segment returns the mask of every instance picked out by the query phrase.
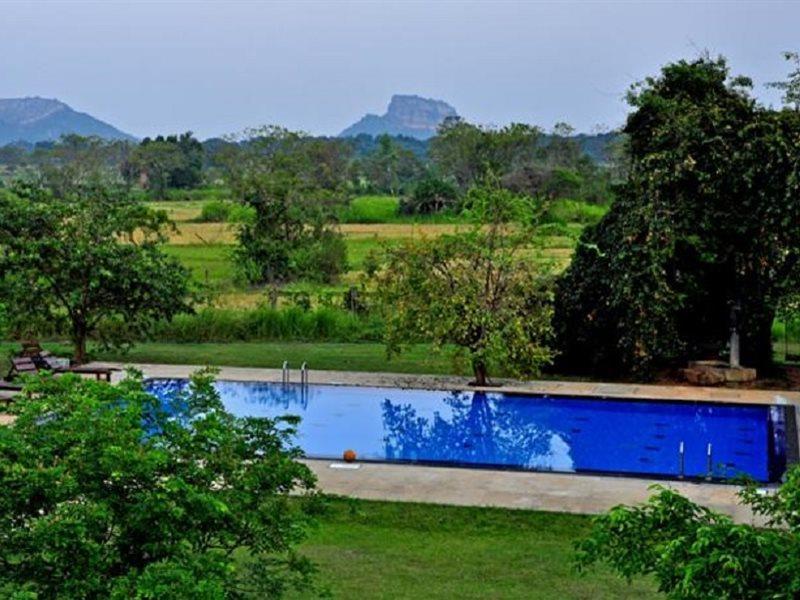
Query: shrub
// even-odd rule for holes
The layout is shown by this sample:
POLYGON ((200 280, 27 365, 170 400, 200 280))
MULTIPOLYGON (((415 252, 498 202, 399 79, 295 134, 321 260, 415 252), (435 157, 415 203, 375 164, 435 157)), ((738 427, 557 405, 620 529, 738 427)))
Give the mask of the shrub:
POLYGON ((303 245, 295 248, 290 255, 291 271, 295 279, 323 283, 329 283, 335 281, 339 274, 347 269, 347 247, 343 237, 339 234, 329 230, 324 230, 319 236, 303 245))
POLYGON ((197 219, 201 222, 224 222, 228 221, 233 205, 229 202, 214 200, 203 204, 200 217, 197 219))
POLYGON ((231 203, 227 219, 228 223, 244 223, 251 224, 255 219, 255 211, 252 207, 236 203, 231 203))
POLYGON ((577 223, 590 225, 599 222, 609 209, 605 206, 579 201, 567 199, 560 199, 554 201, 549 205, 544 218, 545 222, 549 222, 562 224, 571 223, 577 223))
POLYGON ((638 575, 652 576, 665 597, 677 599, 740 599, 795 598, 800 587, 800 555, 797 550, 800 538, 800 469, 796 466, 788 471, 780 488, 764 495, 755 483, 750 483, 739 492, 741 503, 767 523, 766 527, 734 523, 730 517, 696 504, 672 489, 657 486, 654 494, 646 503, 635 506, 620 505, 595 518, 589 536, 577 543, 576 565, 582 570, 598 564, 606 564, 618 574, 629 580, 638 575))
MULTIPOLYGON (((262 306, 252 310, 209 308, 203 309, 192 315, 186 314, 175 317, 172 321, 159 323, 150 334, 149 339, 156 341, 166 341, 184 343, 226 342, 241 341, 307 341, 344 342, 381 341, 383 332, 383 323, 377 315, 358 315, 340 308, 320 307, 309 310, 299 306, 280 308, 262 306)), ((112 332, 105 331, 107 336, 112 332)))
POLYGON ((404 214, 435 214, 455 207, 458 197, 458 193, 455 186, 441 179, 429 176, 417 184, 411 197, 404 197, 399 210, 404 214))

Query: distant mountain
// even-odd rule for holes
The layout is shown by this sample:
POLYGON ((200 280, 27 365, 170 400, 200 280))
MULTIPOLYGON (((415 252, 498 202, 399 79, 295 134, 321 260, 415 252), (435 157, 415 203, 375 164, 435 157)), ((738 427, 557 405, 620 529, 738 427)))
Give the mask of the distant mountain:
POLYGON ((394 95, 391 99, 387 111, 384 115, 368 114, 354 124, 343 130, 339 137, 353 137, 363 134, 374 136, 385 134, 396 136, 405 136, 423 140, 427 140, 435 135, 437 128, 447 117, 458 117, 456 110, 444 101, 424 98, 414 95, 394 95))
POLYGON ((111 125, 84 113, 78 112, 58 100, 35 97, 26 98, 0 99, 0 146, 15 142, 25 142, 32 143, 44 141, 54 141, 67 134, 76 134, 84 136, 96 136, 107 139, 135 140, 134 137, 117 129, 111 125))

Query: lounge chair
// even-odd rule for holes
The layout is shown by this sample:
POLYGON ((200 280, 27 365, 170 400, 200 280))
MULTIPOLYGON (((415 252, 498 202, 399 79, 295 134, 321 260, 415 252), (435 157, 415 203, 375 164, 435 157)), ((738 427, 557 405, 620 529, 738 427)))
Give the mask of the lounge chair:
POLYGON ((39 371, 38 367, 32 359, 28 357, 11 358, 12 365, 6 378, 7 381, 11 381, 19 376, 26 375, 36 375, 39 371))
POLYGON ((73 373, 81 375, 93 375, 98 381, 103 380, 110 382, 113 372, 118 371, 116 368, 84 365, 73 366, 62 361, 47 351, 42 351, 34 356, 13 358, 11 371, 6 379, 11 380, 20 375, 36 374, 42 371, 48 371, 54 374, 73 373))

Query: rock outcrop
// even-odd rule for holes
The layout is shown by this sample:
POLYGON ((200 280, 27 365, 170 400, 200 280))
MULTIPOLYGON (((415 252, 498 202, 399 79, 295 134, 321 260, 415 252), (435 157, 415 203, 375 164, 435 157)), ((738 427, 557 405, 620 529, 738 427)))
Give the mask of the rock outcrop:
POLYGON ((361 134, 366 134, 374 136, 385 134, 396 136, 402 135, 425 140, 435 135, 437 128, 446 118, 458 116, 456 110, 444 101, 424 98, 414 95, 394 95, 389 104, 387 111, 384 115, 368 114, 342 132, 339 137, 354 137, 361 134))

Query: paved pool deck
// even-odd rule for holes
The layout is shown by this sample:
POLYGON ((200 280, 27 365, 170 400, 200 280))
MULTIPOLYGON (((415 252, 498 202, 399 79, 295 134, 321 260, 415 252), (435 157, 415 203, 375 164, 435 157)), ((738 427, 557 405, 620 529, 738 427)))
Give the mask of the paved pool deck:
MULTIPOLYGON (((591 514, 602 512, 616 505, 642 502, 651 495, 650 487, 657 484, 675 489, 694 501, 729 515, 741 523, 761 523, 749 510, 739 505, 736 486, 702 482, 669 481, 645 478, 409 465, 382 463, 358 463, 354 466, 328 460, 305 459, 305 463, 317 474, 320 489, 328 493, 375 500, 497 507, 591 514)), ((698 387, 540 380, 536 381, 504 381, 502 388, 486 388, 491 391, 564 395, 604 396, 620 399, 643 399, 790 405, 800 408, 800 392, 698 387)), ((439 376, 313 370, 309 371, 309 383, 456 390, 471 389, 466 378, 439 376)), ((218 378, 231 380, 281 382, 281 369, 221 367, 218 378)), ((203 367, 196 365, 130 364, 149 378, 184 378, 203 367)), ((293 369, 289 380, 299 382, 299 370, 293 369)), ((126 365, 117 363, 94 363, 123 369, 126 365)), ((114 374, 115 382, 123 377, 123 371, 114 374)))
POLYGON ((730 516, 737 522, 763 525, 764 522, 738 503, 736 486, 702 482, 664 481, 642 478, 464 468, 423 466, 382 463, 362 463, 348 464, 329 460, 305 459, 306 463, 317 476, 319 488, 327 493, 364 499, 469 506, 481 506, 587 514, 601 513, 619 504, 634 504, 644 502, 652 493, 651 486, 658 484, 676 490, 696 502, 730 516))

